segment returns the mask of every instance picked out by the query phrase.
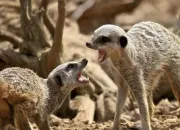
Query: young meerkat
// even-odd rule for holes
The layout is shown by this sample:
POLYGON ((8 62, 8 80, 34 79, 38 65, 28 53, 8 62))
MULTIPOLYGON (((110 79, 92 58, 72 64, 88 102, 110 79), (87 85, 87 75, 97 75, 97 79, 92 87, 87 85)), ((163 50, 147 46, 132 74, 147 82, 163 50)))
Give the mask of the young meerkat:
POLYGON ((88 62, 85 58, 81 61, 75 62, 69 62, 62 64, 57 67, 48 75, 47 79, 43 79, 36 75, 32 70, 16 67, 4 69, 4 70, 0 72, 0 115, 1 123, 0 130, 4 130, 7 124, 11 123, 13 125, 14 122, 16 128, 20 130, 32 130, 30 123, 36 123, 40 130, 50 130, 48 123, 48 119, 49 115, 53 113, 54 110, 60 107, 63 101, 70 91, 77 86, 83 85, 89 82, 88 78, 82 74, 84 69, 88 62))
POLYGON ((128 88, 131 89, 136 99, 140 111, 141 127, 144 130, 151 130, 151 126, 150 119, 153 115, 153 107, 152 90, 157 84, 161 75, 167 75, 174 91, 174 94, 180 102, 180 40, 177 36, 161 25, 153 22, 147 21, 149 22, 142 22, 135 25, 126 33, 123 29, 117 26, 108 24, 100 27, 94 31, 94 35, 90 42, 85 43, 87 47, 98 51, 99 57, 98 59, 101 65, 105 66, 109 70, 109 74, 113 77, 118 87, 118 93, 116 107, 116 111, 114 119, 114 124, 113 129, 118 130, 119 119, 128 93, 128 88))

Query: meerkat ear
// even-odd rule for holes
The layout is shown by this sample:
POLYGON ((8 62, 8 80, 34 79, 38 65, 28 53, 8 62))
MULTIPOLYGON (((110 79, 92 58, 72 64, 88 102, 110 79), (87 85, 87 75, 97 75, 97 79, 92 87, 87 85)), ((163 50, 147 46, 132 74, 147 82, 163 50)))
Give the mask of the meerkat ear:
POLYGON ((128 42, 127 38, 124 36, 120 36, 119 39, 120 45, 122 48, 126 47, 126 46, 128 42))
POLYGON ((58 75, 55 76, 55 81, 58 85, 62 86, 63 84, 60 76, 58 75))

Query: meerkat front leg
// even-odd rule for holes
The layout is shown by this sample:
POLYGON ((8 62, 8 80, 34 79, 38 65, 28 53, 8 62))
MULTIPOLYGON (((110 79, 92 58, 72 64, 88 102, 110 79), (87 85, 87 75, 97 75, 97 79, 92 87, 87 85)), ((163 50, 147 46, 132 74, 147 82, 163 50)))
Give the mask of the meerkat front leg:
POLYGON ((149 110, 150 119, 153 118, 154 112, 154 106, 155 108, 154 104, 153 99, 153 94, 152 90, 149 90, 147 97, 149 110))
POLYGON ((140 117, 142 125, 142 130, 151 130, 151 126, 149 113, 149 109, 147 97, 147 93, 144 82, 142 75, 142 71, 138 72, 135 72, 135 76, 132 78, 134 78, 132 83, 130 85, 131 88, 133 93, 138 105, 140 113, 140 117))
POLYGON ((16 105, 14 108, 14 112, 15 124, 16 128, 18 128, 20 130, 31 130, 31 126, 30 125, 27 114, 26 115, 25 110, 24 112, 22 107, 21 109, 21 105, 16 105))
POLYGON ((50 130, 49 123, 47 119, 43 121, 42 121, 40 125, 39 124, 39 129, 42 130, 50 130))
POLYGON ((127 96, 128 92, 128 86, 120 86, 122 87, 118 87, 117 99, 116 104, 116 110, 114 120, 113 130, 118 130, 119 128, 120 115, 121 115, 127 96))
POLYGON ((7 128, 9 124, 14 125, 14 121, 12 117, 13 113, 13 110, 12 110, 10 105, 5 101, 7 100, 1 99, 0 100, 0 130, 3 130, 7 128))
POLYGON ((35 118, 35 122, 37 125, 39 129, 40 130, 50 130, 48 119, 43 119, 39 116, 41 115, 37 115, 35 118))
POLYGON ((110 59, 107 59, 108 62, 109 60, 108 64, 105 64, 109 66, 106 68, 109 68, 111 73, 111 75, 118 88, 117 96, 116 105, 116 110, 114 118, 114 122, 113 127, 114 130, 118 130, 119 128, 119 126, 120 116, 124 107, 125 102, 127 97, 129 86, 126 81, 115 66, 114 65, 110 59))

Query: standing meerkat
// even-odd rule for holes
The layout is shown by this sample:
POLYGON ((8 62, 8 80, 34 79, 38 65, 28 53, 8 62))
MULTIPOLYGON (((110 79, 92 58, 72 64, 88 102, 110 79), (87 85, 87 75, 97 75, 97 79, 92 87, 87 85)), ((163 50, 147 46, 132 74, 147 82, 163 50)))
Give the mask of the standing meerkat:
POLYGON ((180 102, 180 41, 178 37, 167 29, 159 24, 153 22, 147 21, 149 22, 142 22, 135 25, 126 33, 123 29, 117 26, 113 25, 104 25, 100 27, 94 31, 94 35, 90 42, 86 42, 86 46, 92 49, 98 50, 98 58, 99 62, 109 70, 109 74, 113 77, 118 87, 118 93, 116 106, 116 110, 113 129, 118 130, 119 119, 128 93, 128 88, 131 89, 136 99, 140 111, 141 127, 144 130, 151 130, 151 126, 150 119, 153 114, 153 107, 152 90, 157 84, 161 75, 167 75, 172 85, 173 90, 176 97, 180 102))
POLYGON ((38 76, 32 71, 28 69, 19 68, 17 67, 4 69, 4 70, 0 72, 0 115, 1 123, 0 130, 4 130, 7 124, 15 122, 15 127, 21 130, 32 130, 30 123, 35 122, 40 130, 50 130, 48 123, 48 116, 56 109, 60 107, 63 101, 70 91, 76 87, 76 86, 83 85, 89 82, 88 78, 82 74, 83 69, 84 69, 88 62, 85 58, 81 62, 70 62, 62 64, 57 67, 48 75, 47 79, 43 79, 38 76))

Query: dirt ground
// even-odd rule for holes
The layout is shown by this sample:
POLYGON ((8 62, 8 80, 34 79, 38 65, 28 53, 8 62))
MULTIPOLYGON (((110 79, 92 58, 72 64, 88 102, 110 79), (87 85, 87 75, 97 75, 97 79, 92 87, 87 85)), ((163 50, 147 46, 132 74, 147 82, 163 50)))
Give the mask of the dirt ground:
MULTIPOLYGON (((180 130, 180 111, 176 110, 178 109, 178 103, 175 101, 168 102, 170 101, 166 99, 164 100, 163 100, 156 106, 155 111, 155 115, 152 119, 152 126, 153 130, 180 130)), ((104 123, 98 123, 94 122, 90 124, 86 121, 82 122, 81 121, 77 122, 72 121, 74 120, 67 119, 63 119, 53 116, 50 117, 50 121, 51 129, 54 130, 112 130, 113 121, 102 122, 104 123)), ((135 110, 127 112, 122 115, 122 118, 119 125, 121 129, 122 130, 137 130, 137 126, 139 125, 139 116, 138 111, 136 108, 135 110)))
MULTIPOLYGON (((111 121, 106 122, 102 123, 97 123, 93 122, 92 124, 87 124, 87 122, 74 122, 67 119, 59 119, 55 121, 53 121, 51 125, 52 125, 51 129, 54 130, 112 130, 112 128, 113 122, 111 121)), ((156 116, 154 117, 159 118, 158 121, 152 121, 152 126, 153 130, 180 130, 180 123, 176 116, 172 116, 168 115, 166 117, 165 115, 163 116, 159 115, 161 116, 156 116)), ((119 124, 121 130, 136 130, 138 129, 134 127, 134 123, 132 122, 127 121, 119 124)))

